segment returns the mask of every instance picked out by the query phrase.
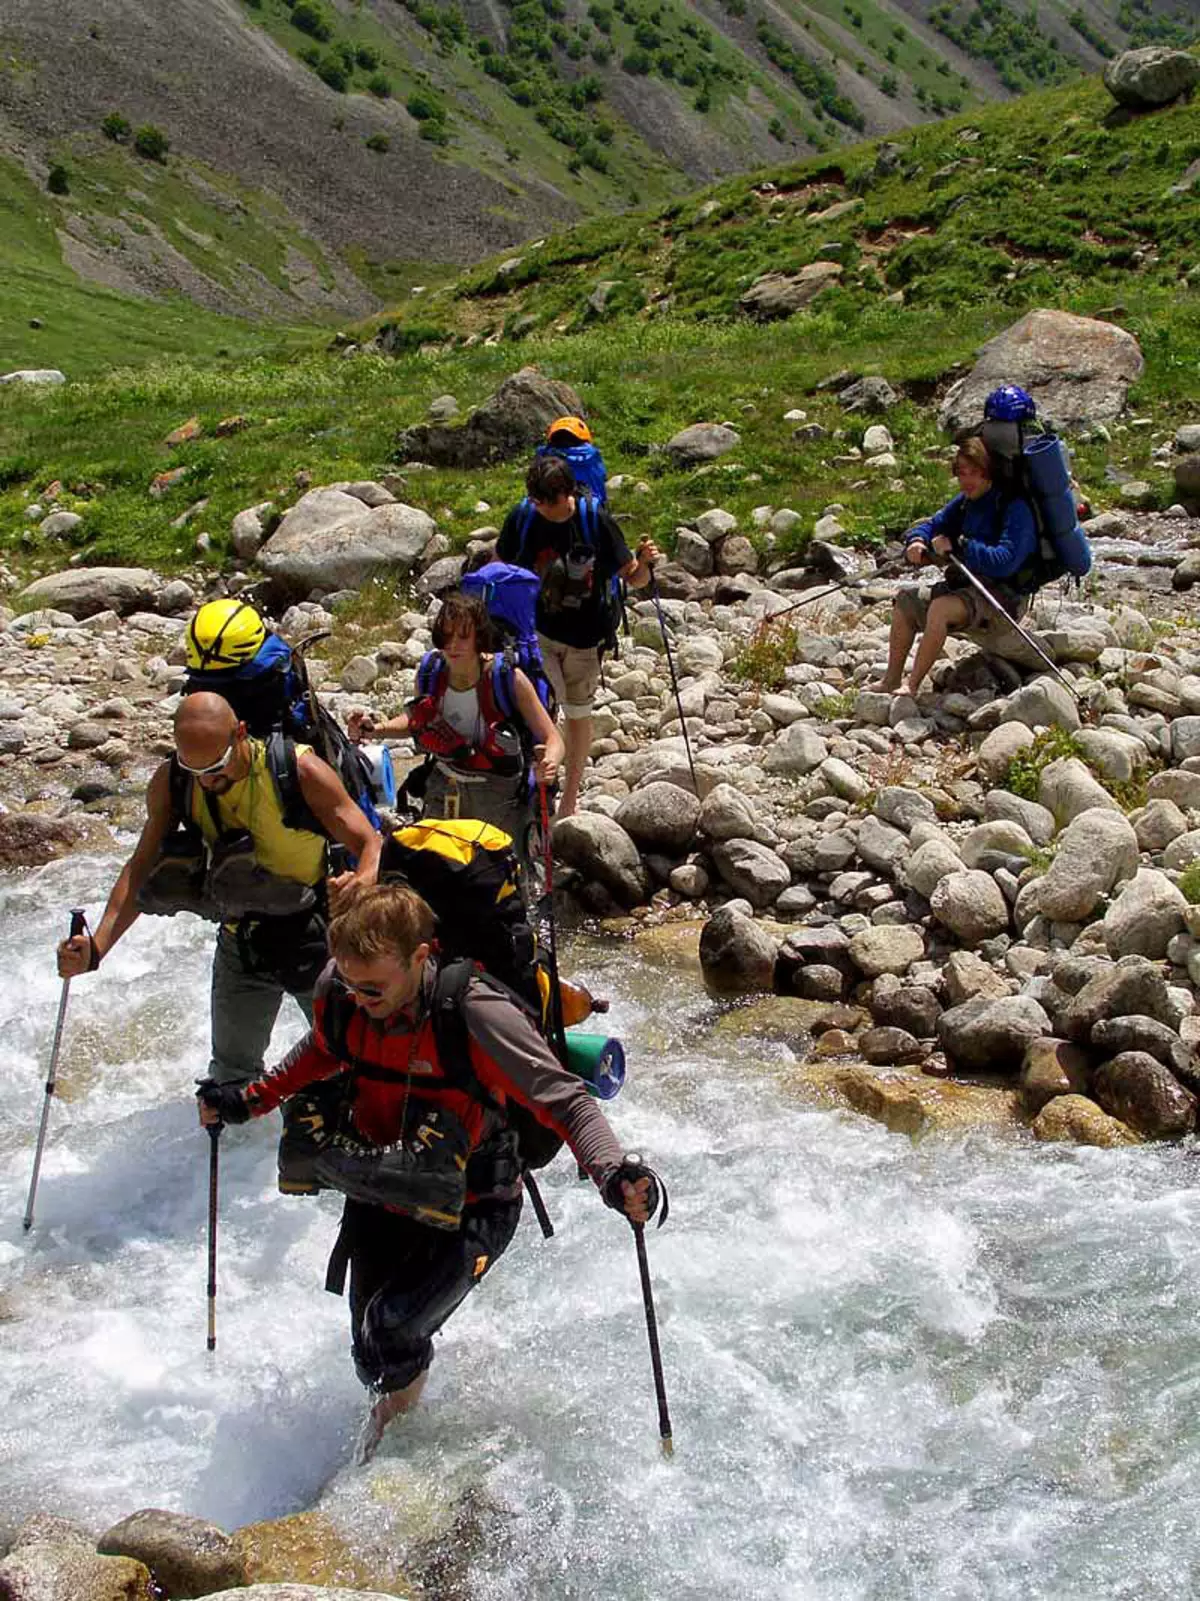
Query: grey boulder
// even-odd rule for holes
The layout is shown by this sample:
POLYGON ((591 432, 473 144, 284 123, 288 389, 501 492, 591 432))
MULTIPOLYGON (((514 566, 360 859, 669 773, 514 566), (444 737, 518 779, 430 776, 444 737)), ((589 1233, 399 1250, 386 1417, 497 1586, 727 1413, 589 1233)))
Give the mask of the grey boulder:
POLYGON ((1200 63, 1188 52, 1161 46, 1150 46, 1124 52, 1110 60, 1104 67, 1103 83, 1119 105, 1132 109, 1151 109, 1168 104, 1191 91, 1200 80, 1200 63))
POLYGON ((1022 1067, 1029 1044, 1052 1031, 1050 1021, 1044 1010, 1032 997, 1019 995, 993 999, 977 997, 943 1013, 937 1024, 938 1040, 946 1054, 956 1067, 967 1071, 1000 1073, 1015 1072, 1022 1067))
POLYGON ((649 887, 648 876, 635 843, 615 820, 597 813, 580 813, 554 822, 553 841, 556 853, 567 864, 604 887, 620 905, 630 909, 646 899, 649 887))
POLYGON ((930 904, 935 918, 967 945, 976 945, 1009 929, 1009 908, 1002 892, 990 874, 977 870, 964 870, 943 876, 935 886, 930 897, 930 904))
POLYGON ((37 579, 22 590, 17 598, 33 607, 47 607, 66 613, 73 619, 83 619, 107 610, 122 616, 151 609, 162 584, 161 578, 150 570, 136 567, 81 567, 65 570, 37 579))
POLYGON ((738 895, 748 899, 755 908, 771 905, 790 884, 790 871, 774 850, 753 840, 734 839, 713 845, 712 859, 722 879, 738 895))
POLYGON ((1163 873, 1153 869, 1143 868, 1138 871, 1108 908, 1103 921, 1104 939, 1110 955, 1117 957, 1133 954, 1162 960, 1174 935, 1184 931, 1187 902, 1181 891, 1163 873))
POLYGON ((773 991, 778 948, 773 938, 752 918, 733 907, 721 907, 713 915, 702 929, 699 950, 703 979, 707 992, 718 999, 732 998, 740 995, 773 991))
POLYGON ((369 509, 359 500, 338 490, 320 489, 308 492, 283 518, 278 528, 257 552, 256 565, 292 594, 305 595, 314 590, 358 589, 375 577, 409 574, 415 566, 436 530, 433 519, 421 509, 396 502, 369 509))
POLYGON ((686 848, 694 837, 701 813, 701 802, 690 790, 669 782, 657 780, 636 789, 622 801, 615 814, 615 820, 638 845, 654 850, 678 852, 686 848))
POLYGON ((1052 921, 1082 922, 1094 912, 1100 900, 1122 881, 1132 877, 1138 869, 1139 849, 1134 829, 1120 812, 1097 809, 1080 813, 1061 835, 1053 861, 1045 875, 1037 881, 1034 900, 1039 913, 1052 921))

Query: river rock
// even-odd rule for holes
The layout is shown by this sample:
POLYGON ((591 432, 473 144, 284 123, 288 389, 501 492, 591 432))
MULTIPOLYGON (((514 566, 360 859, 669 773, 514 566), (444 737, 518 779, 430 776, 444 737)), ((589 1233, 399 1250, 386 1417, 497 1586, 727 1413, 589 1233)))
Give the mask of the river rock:
POLYGON ((1103 72, 1104 85, 1119 105, 1133 109, 1151 109, 1171 103, 1191 90, 1200 80, 1200 63, 1188 52, 1159 45, 1124 51, 1106 63, 1103 72))
POLYGON ((657 781, 640 786, 622 801, 615 814, 615 820, 640 847, 674 853, 684 850, 694 838, 701 813, 701 802, 690 790, 669 782, 657 781))
POLYGON ((1107 1114, 1092 1100, 1080 1094, 1059 1095, 1048 1102, 1037 1116, 1032 1126, 1033 1136, 1042 1141, 1058 1141, 1099 1148, 1115 1148, 1139 1144, 1138 1136, 1123 1123, 1107 1114))
POLYGON ((1019 1071, 1024 1061, 1026 1052, 1031 1042, 1051 1032, 1050 1020, 1041 1006, 1029 996, 1018 995, 995 999, 978 997, 944 1012, 938 1020, 937 1037, 947 1056, 958 1069, 970 1072, 1001 1073, 1019 1071))
POLYGON ((1153 869, 1143 868, 1138 871, 1108 908, 1103 921, 1104 936, 1108 952, 1115 958, 1132 953, 1154 959, 1162 959, 1172 938, 1184 929, 1187 903, 1182 893, 1163 873, 1153 869))
POLYGON ((713 787, 705 797, 699 812, 698 831, 716 843, 736 839, 756 839, 766 844, 765 832, 749 800, 733 786, 727 783, 719 783, 713 787))
MULTIPOLYGON (((1149 1017, 1169 1027, 1173 1025, 1175 1015, 1165 980, 1154 963, 1143 957, 1132 955, 1088 979, 1064 1008, 1060 1019, 1061 1031, 1071 1040, 1088 1044, 1094 1026, 1102 1019, 1135 1015, 1149 1017)), ((1054 976, 1057 984, 1060 971, 1056 967, 1054 976)))
POLYGON ((666 444, 665 450, 677 467, 693 466, 715 460, 735 449, 741 442, 740 434, 723 424, 704 422, 692 425, 676 433, 666 444))
POLYGON ((712 849, 712 859, 721 877, 737 894, 745 897, 755 907, 765 907, 772 904, 790 884, 790 872, 778 855, 768 847, 752 840, 736 839, 715 844, 712 849))
POLYGON ((940 413, 940 424, 950 432, 978 422, 987 395, 999 384, 1018 384, 1031 392, 1041 413, 1063 428, 1076 428, 1116 420, 1124 410, 1128 387, 1140 379, 1145 365, 1137 340, 1118 325, 1057 310, 1037 309, 982 346, 973 372, 949 388, 940 413))
POLYGON ((847 1106, 895 1131, 916 1139, 936 1130, 962 1132, 971 1128, 1010 1129, 1020 1125, 1017 1094, 1008 1087, 958 1083, 948 1080, 937 1080, 914 1071, 897 1068, 881 1069, 858 1063, 806 1063, 799 1072, 800 1081, 825 1103, 847 1106))
POLYGON ((902 877, 906 884, 926 899, 930 899, 938 884, 949 875, 965 872, 965 865, 957 851, 947 839, 940 836, 928 840, 912 851, 903 864, 902 877))
POLYGON ((108 609, 125 617, 131 613, 150 609, 162 584, 161 578, 151 570, 134 567, 76 567, 57 572, 36 580, 22 590, 18 598, 31 606, 51 608, 67 614, 73 619, 83 619, 108 609))
POLYGON ((1164 849, 1161 854, 1163 866, 1172 871, 1182 871, 1200 858, 1200 830, 1190 830, 1174 838, 1164 849))
POLYGON ((1056 922, 1082 922, 1092 914, 1100 900, 1116 885, 1137 872, 1139 852, 1136 836, 1127 819, 1118 811, 1095 809, 1079 813, 1061 835, 1055 855, 1047 872, 1036 883, 1035 905, 1042 915, 1056 922))
POLYGON ((979 823, 961 842, 962 861, 969 868, 981 868, 990 872, 1014 857, 1028 860, 1034 852, 1034 843, 1020 824, 1009 820, 979 823))
POLYGON ((882 1026, 900 1028, 921 1039, 933 1037, 942 1008, 934 991, 922 984, 913 983, 889 973, 883 973, 872 983, 869 1004, 873 1020, 882 1026))
POLYGON ((1152 853, 1161 852, 1176 839, 1187 832, 1188 826, 1184 813, 1174 801, 1166 798, 1158 798, 1147 802, 1145 806, 1130 814, 1130 821, 1134 829, 1140 849, 1152 853))
POLYGON ((768 749, 763 765, 768 772, 789 775, 803 775, 818 767, 827 758, 828 750, 825 742, 808 723, 794 722, 780 733, 768 749))
POLYGON ((1032 728, 1056 726, 1072 731, 1080 729, 1081 721, 1076 701, 1062 683, 1048 675, 1041 675, 1026 683, 1009 698, 1005 710, 1005 719, 1020 722, 1032 728))
POLYGON ((925 941, 919 929, 901 924, 876 926, 860 931, 850 939, 849 954, 856 967, 868 978, 876 978, 883 974, 904 975, 916 961, 921 960, 925 953, 925 941))
MULTIPOLYGON (((404 1601, 403 1593, 394 1590, 383 1592, 372 1590, 336 1588, 299 1583, 284 1582, 257 1584, 198 1596, 197 1601, 404 1601)), ((416 1591, 410 1592, 415 1601, 416 1591)))
POLYGON ((423 510, 398 502, 367 509, 359 498, 326 487, 309 491, 286 515, 255 557, 258 567, 295 595, 306 595, 314 590, 358 589, 377 576, 410 573, 437 529, 432 518, 423 510))
POLYGON ((28 1543, 11 1552, 0 1564, 0 1595, 7 1601, 156 1601, 149 1571, 143 1564, 125 1556, 102 1556, 72 1543, 28 1543))
POLYGON ((1200 809, 1200 773, 1177 769, 1168 769, 1151 776, 1147 783, 1146 791, 1149 802, 1159 799, 1168 799, 1184 810, 1200 809))
POLYGON ((929 898, 934 916, 966 945, 976 945, 1009 929, 1009 910, 1003 894, 991 875, 982 871, 965 869, 940 878, 929 898))
POLYGON ((339 676, 340 687, 349 694, 360 695, 372 686, 379 676, 379 668, 372 657, 360 654, 351 657, 344 665, 339 676))
POLYGON ((979 770, 984 779, 994 783, 1003 781, 1014 758, 1034 743, 1034 731, 1025 723, 1014 721, 1004 721, 986 735, 977 754, 979 770))
POLYGON ((1117 1056, 1132 1051, 1149 1054, 1169 1069, 1186 1084, 1193 1071, 1192 1053, 1172 1028, 1152 1018, 1131 1015, 1114 1018, 1101 1018, 1092 1028, 1091 1041, 1092 1047, 1108 1056, 1117 1056))
POLYGON ((274 502, 266 501, 236 513, 231 522, 231 541, 235 554, 240 561, 248 563, 253 560, 266 537, 274 514, 274 502))
POLYGON ((1039 779, 1038 801, 1053 813, 1059 826, 1063 827, 1086 811, 1104 809, 1119 813, 1120 806, 1097 781, 1083 762, 1077 757, 1065 757, 1051 762, 1043 769, 1039 779))
POLYGON ((903 786, 885 786, 877 791, 874 809, 876 818, 908 834, 920 822, 935 823, 937 814, 934 805, 928 798, 917 791, 903 786))
POLYGON ((115 842, 108 830, 98 819, 73 813, 57 818, 38 812, 22 809, 0 814, 0 870, 20 869, 42 865, 77 851, 105 851, 114 848, 115 842))
POLYGON ((880 1026, 863 1031, 857 1038, 857 1046, 865 1061, 873 1065, 913 1064, 922 1061, 929 1053, 929 1049, 907 1031, 896 1027, 880 1026))
POLYGON ((946 997, 952 1008, 975 998, 1001 999, 1010 995, 1010 986, 1007 980, 977 953, 968 951, 955 951, 948 956, 943 973, 946 997))
POLYGON ((556 820, 553 826, 553 841, 556 854, 568 865, 577 868, 584 876, 601 884, 621 906, 630 909, 648 898, 649 878, 634 841, 615 820, 597 813, 578 813, 572 816, 556 820))
POLYGON ((772 991, 778 950, 776 942, 764 928, 752 918, 732 907, 720 907, 702 929, 699 951, 703 980, 708 994, 719 999, 772 991))
POLYGON ((216 1526, 198 1518, 167 1511, 148 1509, 132 1514, 110 1528, 98 1542, 97 1549, 105 1555, 131 1557, 150 1569, 155 1582, 174 1601, 185 1601, 214 1590, 227 1591, 246 1582, 246 1569, 230 1536, 216 1526))
POLYGON ((889 876, 895 876, 898 866, 908 849, 908 839, 903 832, 879 820, 876 816, 868 815, 863 821, 858 831, 856 843, 857 854, 868 866, 889 876))
POLYGON ((1181 1086, 1169 1070, 1147 1052, 1127 1051, 1102 1064, 1093 1074, 1092 1091, 1096 1100, 1104 1110, 1144 1136, 1150 1138, 1172 1138, 1190 1132, 1196 1124, 1196 1098, 1181 1086))
POLYGON ((1087 1093, 1089 1062, 1087 1053, 1078 1045, 1051 1037, 1043 1037, 1032 1041, 1027 1047, 1021 1071, 1021 1091, 1022 1103, 1028 1116, 1035 1118, 1049 1101, 1058 1096, 1087 1093))

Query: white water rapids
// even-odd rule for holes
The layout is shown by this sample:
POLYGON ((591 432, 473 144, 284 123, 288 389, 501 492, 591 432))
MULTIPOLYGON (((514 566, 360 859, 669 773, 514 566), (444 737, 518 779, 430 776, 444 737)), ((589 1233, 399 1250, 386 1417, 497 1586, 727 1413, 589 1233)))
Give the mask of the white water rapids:
MULTIPOLYGON (((502 1513, 460 1592, 483 1601, 716 1601, 734 1597, 830 1601, 996 1598, 1192 1597, 1200 1551, 1200 1165, 1186 1149, 1074 1150, 979 1135, 914 1144, 860 1118, 808 1108, 788 1090, 786 1049, 710 1035, 713 1013, 692 979, 639 965, 627 948, 576 946, 570 969, 614 997, 610 1023, 628 1044, 632 1078, 611 1113, 620 1136, 659 1166, 671 1189, 671 1222, 648 1236, 676 1445, 674 1461, 662 1461, 632 1236, 561 1157, 543 1183, 558 1234, 546 1244, 527 1215, 507 1256, 447 1326, 421 1412, 397 1426, 370 1470, 348 1465, 364 1402, 349 1362, 345 1304, 321 1290, 337 1201, 281 1198, 274 1185, 275 1117, 222 1140, 218 1352, 205 1352, 207 1141, 196 1125, 191 1081, 206 1068, 210 930, 189 919, 142 919, 98 974, 75 981, 33 1232, 20 1228, 58 994, 52 951, 75 900, 97 915, 115 870, 113 861, 77 859, 0 882, 0 1096, 0 1537, 34 1509, 72 1515, 96 1530, 144 1505, 201 1514, 227 1527, 324 1503, 343 1528, 369 1538, 385 1481, 477 1488, 502 1513)), ((289 1004, 275 1039, 283 1047, 300 1029, 289 1004)))

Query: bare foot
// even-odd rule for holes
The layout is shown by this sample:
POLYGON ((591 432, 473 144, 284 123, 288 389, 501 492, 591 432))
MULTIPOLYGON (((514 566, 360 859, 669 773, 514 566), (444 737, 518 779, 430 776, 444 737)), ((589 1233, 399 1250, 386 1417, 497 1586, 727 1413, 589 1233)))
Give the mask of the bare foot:
POLYGON ((389 1424, 397 1417, 409 1411, 416 1403, 424 1387, 426 1376, 424 1372, 405 1388, 384 1394, 372 1407, 361 1429, 355 1452, 355 1464, 363 1467, 371 1461, 389 1424))
POLYGON ((900 687, 900 679, 893 681, 885 677, 869 687, 871 692, 893 694, 899 691, 900 687))

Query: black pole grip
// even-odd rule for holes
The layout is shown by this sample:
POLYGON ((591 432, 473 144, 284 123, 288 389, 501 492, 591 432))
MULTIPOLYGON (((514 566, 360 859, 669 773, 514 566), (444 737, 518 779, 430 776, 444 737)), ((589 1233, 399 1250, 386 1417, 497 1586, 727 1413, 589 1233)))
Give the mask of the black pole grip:
POLYGON ((84 908, 72 908, 71 913, 70 933, 69 937, 74 938, 86 932, 86 920, 84 908))

